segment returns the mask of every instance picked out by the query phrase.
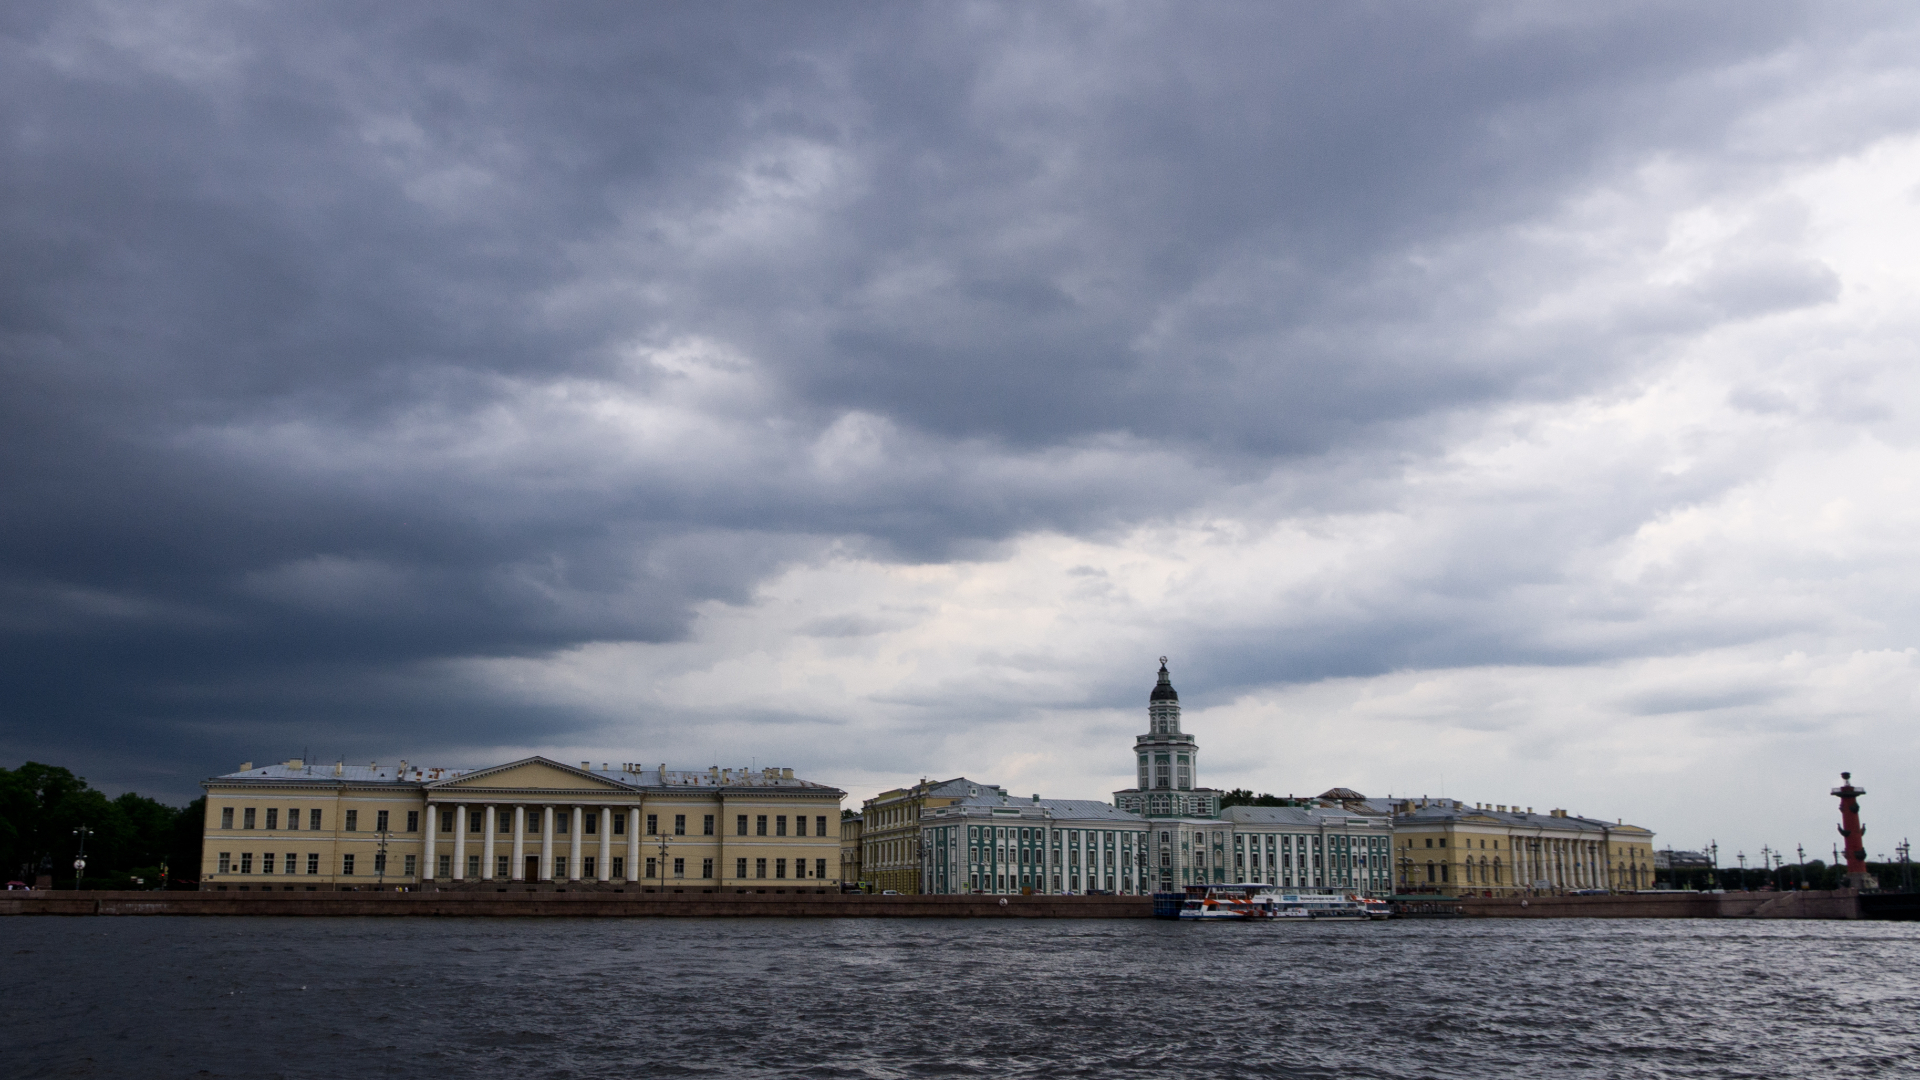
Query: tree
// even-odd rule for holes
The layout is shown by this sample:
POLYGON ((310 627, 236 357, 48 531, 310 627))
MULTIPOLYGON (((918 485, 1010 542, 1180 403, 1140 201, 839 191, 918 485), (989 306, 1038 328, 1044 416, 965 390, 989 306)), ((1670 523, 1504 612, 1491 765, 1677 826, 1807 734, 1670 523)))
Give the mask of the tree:
POLYGON ((131 792, 111 800, 66 768, 29 761, 15 770, 0 768, 0 871, 30 882, 39 874, 51 874, 60 885, 72 884, 70 868, 79 844, 74 830, 86 826, 87 876, 81 884, 94 888, 129 887, 136 876, 157 887, 159 863, 179 859, 185 852, 187 831, 192 830, 191 861, 182 868, 197 879, 201 818, 194 805, 182 810, 131 792))

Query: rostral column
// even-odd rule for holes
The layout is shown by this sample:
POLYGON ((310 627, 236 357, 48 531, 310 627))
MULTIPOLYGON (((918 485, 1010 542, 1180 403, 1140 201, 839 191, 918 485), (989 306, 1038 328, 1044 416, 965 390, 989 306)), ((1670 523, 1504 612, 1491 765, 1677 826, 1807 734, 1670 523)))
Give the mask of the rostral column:
POLYGON ((1842 772, 1843 785, 1830 791, 1840 799, 1842 823, 1839 829, 1844 841, 1843 853, 1845 858, 1847 885, 1855 889, 1878 889, 1878 882, 1867 870, 1863 840, 1864 828, 1860 821, 1857 798, 1866 793, 1865 789, 1853 786, 1850 781, 1850 772, 1842 772))

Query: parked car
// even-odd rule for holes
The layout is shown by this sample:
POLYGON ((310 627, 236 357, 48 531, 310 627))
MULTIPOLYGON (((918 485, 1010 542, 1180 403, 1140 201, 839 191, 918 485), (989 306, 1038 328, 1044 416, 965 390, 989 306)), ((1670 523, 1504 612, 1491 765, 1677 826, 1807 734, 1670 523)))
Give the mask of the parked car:
POLYGON ((889 889, 881 891, 881 895, 890 896, 896 896, 901 895, 898 891, 889 889))
POLYGON ((5 891, 31 891, 31 887, 25 883, 17 880, 6 882, 5 891))

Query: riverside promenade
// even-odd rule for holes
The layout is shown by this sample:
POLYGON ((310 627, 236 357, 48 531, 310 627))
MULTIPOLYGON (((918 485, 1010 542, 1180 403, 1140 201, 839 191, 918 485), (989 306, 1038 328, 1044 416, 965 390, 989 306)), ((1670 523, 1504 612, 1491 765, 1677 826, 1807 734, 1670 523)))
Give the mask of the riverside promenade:
MULTIPOLYGON (((1151 898, 1115 896, 891 896, 807 891, 638 892, 536 890, 532 891, 335 892, 165 892, 53 891, 0 894, 0 915, 201 916, 629 917, 1034 918, 1141 919, 1153 917, 1151 898)), ((1455 900, 1460 918, 1712 918, 1845 920, 1863 918, 1861 898, 1849 889, 1829 892, 1636 894, 1455 900)))

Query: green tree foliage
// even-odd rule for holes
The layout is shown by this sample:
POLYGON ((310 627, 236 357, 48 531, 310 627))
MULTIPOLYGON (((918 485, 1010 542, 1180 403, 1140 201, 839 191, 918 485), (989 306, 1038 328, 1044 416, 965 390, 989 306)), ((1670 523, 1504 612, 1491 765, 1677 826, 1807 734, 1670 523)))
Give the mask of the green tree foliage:
POLYGON ((1300 801, 1265 793, 1256 795, 1249 789, 1236 788, 1227 792, 1221 799, 1221 808, 1244 805, 1255 806, 1292 806, 1305 805, 1300 801))
POLYGON ((132 880, 143 877, 146 888, 160 885, 160 865, 167 864, 172 879, 197 879, 204 799, 182 809, 130 792, 111 800, 67 769, 29 761, 16 770, 0 768, 0 874, 31 883, 37 875, 51 874, 60 887, 73 885, 71 865, 80 844, 74 830, 83 826, 90 831, 84 844, 88 865, 83 885, 93 888, 141 887, 132 880))

